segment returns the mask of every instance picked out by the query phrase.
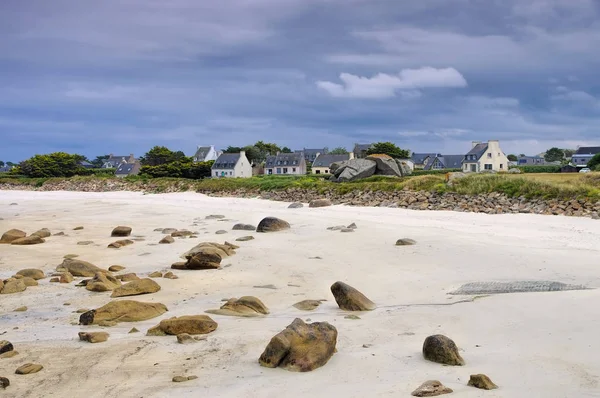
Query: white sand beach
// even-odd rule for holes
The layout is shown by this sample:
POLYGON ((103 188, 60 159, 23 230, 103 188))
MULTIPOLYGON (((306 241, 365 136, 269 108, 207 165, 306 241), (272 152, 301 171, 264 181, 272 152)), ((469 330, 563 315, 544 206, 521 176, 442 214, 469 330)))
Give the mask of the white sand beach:
POLYGON ((598 311, 600 289, 502 294, 479 297, 448 294, 468 282, 552 281, 600 288, 600 221, 590 219, 532 215, 494 215, 337 206, 318 208, 287 209, 288 203, 251 199, 213 198, 193 193, 154 195, 125 192, 97 193, 0 191, 0 234, 14 227, 30 233, 42 228, 68 235, 47 237, 45 244, 29 246, 0 245, 0 278, 6 279, 22 268, 39 268, 50 274, 69 252, 104 269, 116 263, 141 276, 168 269, 186 251, 201 241, 239 243, 237 254, 224 260, 222 270, 173 271, 180 279, 156 279, 163 290, 131 299, 165 304, 170 310, 160 318, 106 328, 77 325, 79 308, 96 308, 110 302, 110 292, 94 293, 71 284, 50 283, 48 278, 20 293, 0 295, 0 340, 11 341, 20 355, 0 361, 0 376, 9 377, 11 386, 0 392, 1 397, 306 397, 406 397, 425 380, 438 379, 459 397, 600 397, 600 342, 596 339, 600 326, 598 311), (326 365, 307 374, 260 367, 257 360, 271 338, 297 318, 331 322, 338 330, 337 352, 326 365), (206 340, 190 345, 178 344, 175 336, 147 337, 144 332, 165 317, 201 314, 222 304, 222 299, 247 295, 259 297, 270 309, 270 314, 256 319, 210 315, 220 325, 206 340), (444 366, 424 360, 421 351, 425 337, 441 333, 455 340, 467 365, 460 367, 444 366), (361 319, 345 319, 348 313, 339 309, 329 289, 338 280, 354 286, 378 305, 375 311, 357 313, 361 319), (292 225, 289 231, 265 234, 230 230, 236 222, 256 224, 265 216, 281 217, 292 225), (120 249, 108 249, 111 231, 117 224, 133 227, 132 236, 146 239, 120 249), (199 231, 199 239, 177 239, 171 245, 155 245, 164 235, 153 230, 161 226, 199 231), (500 388, 487 392, 466 386, 471 374, 486 373, 500 388), (107 343, 92 344, 79 341, 78 332, 101 330, 111 333, 107 343), (328 299, 315 312, 300 311, 291 305, 304 299, 328 299), (16 367, 28 362, 43 364, 43 371, 30 375, 14 375, 16 367), (355 223, 359 226, 354 233, 328 232, 327 227, 355 223), (176 384, 170 380, 176 375, 197 375, 198 379, 176 384), (416 246, 394 246, 399 237, 417 240, 416 246), (204 220, 210 214, 224 214, 228 221, 204 220), (254 234, 252 242, 234 242, 237 237, 254 234), (19 306, 28 306, 27 312, 13 312, 19 306), (90 246, 76 245, 83 240, 94 241, 90 246), (134 325, 141 333, 127 334, 134 325), (275 289, 254 287, 274 284, 275 289), (221 228, 229 233, 215 235, 221 228))

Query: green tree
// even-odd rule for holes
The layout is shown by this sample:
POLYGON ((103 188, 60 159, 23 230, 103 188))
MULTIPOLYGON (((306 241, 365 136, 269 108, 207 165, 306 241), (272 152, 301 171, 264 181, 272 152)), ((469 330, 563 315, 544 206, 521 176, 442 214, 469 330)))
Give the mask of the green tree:
POLYGON ((0 167, 4 167, 5 166, 5 162, 4 161, 0 161, 0 167))
POLYGON ((565 155, 563 150, 559 148, 555 147, 548 149, 544 155, 544 159, 549 162, 561 161, 564 157, 565 155))
POLYGON ((142 157, 140 159, 140 163, 144 166, 156 166, 176 162, 188 163, 192 161, 192 159, 188 157, 181 151, 174 152, 163 146, 155 146, 142 157))
POLYGON ((513 154, 509 154, 507 157, 509 161, 513 161, 513 162, 518 160, 517 156, 513 154))
POLYGON ((575 154, 576 150, 574 149, 563 149, 564 155, 566 158, 570 158, 575 154))
POLYGON ((109 158, 109 156, 107 155, 101 155, 103 156, 98 156, 93 160, 89 162, 93 165, 95 165, 93 166, 100 169, 109 158))
POLYGON ((37 155, 20 163, 20 173, 28 177, 38 178, 43 177, 70 177, 76 175, 86 175, 91 173, 79 164, 85 157, 81 155, 74 154, 74 155, 62 152, 58 152, 44 155, 37 155))
POLYGON ((278 152, 281 152, 282 150, 277 144, 271 143, 266 143, 262 141, 259 141, 254 144, 255 148, 256 147, 263 153, 265 157, 269 155, 274 155, 278 152))
POLYGON ((247 146, 241 149, 245 151, 245 154, 247 158, 251 164, 256 164, 261 162, 265 160, 260 150, 255 146, 247 146))
POLYGON ((350 153, 345 149, 347 148, 341 147, 336 147, 338 148, 334 148, 331 152, 330 150, 329 154, 338 155, 342 155, 350 153))
POLYGON ((409 158, 410 156, 410 150, 404 150, 400 148, 394 144, 390 142, 380 142, 372 145, 372 147, 367 150, 367 155, 376 154, 385 154, 391 157, 396 159, 409 158))
POLYGON ((587 167, 593 170, 596 170, 600 164, 600 153, 598 154, 597 154, 588 162, 587 167))
POLYGON ((292 153, 292 150, 288 147, 283 147, 281 150, 282 153, 292 153))
POLYGON ((239 153, 244 148, 232 146, 228 146, 224 151, 224 153, 239 153))

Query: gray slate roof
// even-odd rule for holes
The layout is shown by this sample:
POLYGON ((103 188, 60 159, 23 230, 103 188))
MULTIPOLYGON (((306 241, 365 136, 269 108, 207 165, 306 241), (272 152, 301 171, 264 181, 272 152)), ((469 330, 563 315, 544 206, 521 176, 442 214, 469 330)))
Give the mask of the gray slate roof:
POLYGON ((480 159, 487 150, 488 148, 488 144, 486 143, 481 143, 479 144, 478 144, 470 150, 464 158, 466 162, 472 162, 480 159), (476 159, 475 160, 471 160, 468 158, 472 155, 476 155, 476 159))
POLYGON ((428 157, 433 158, 437 156, 437 154, 435 153, 413 153, 411 156, 411 160, 416 164, 424 164, 425 159, 428 157))
POLYGON ((313 163, 312 167, 330 167, 331 164, 335 162, 345 161, 349 160, 349 154, 343 154, 337 155, 333 154, 322 154, 317 157, 313 163))
POLYGON ((217 159, 213 165, 211 169, 234 169, 237 163, 240 158, 240 153, 222 153, 217 159))
POLYGON ((199 147, 196 152, 194 156, 195 158, 200 159, 205 159, 209 152, 211 148, 210 146, 206 147, 199 147))
POLYGON ((444 169, 458 169, 462 168, 462 162, 464 158, 464 155, 437 155, 430 158, 428 162, 423 169, 427 170, 431 170, 436 158, 442 163, 444 169))
POLYGON ((600 153, 600 147, 580 147, 575 154, 576 155, 594 155, 600 153))
POLYGON ((275 156, 268 156, 266 159, 266 167, 285 166, 297 166, 301 164, 301 161, 304 159, 302 151, 298 153, 281 153, 275 156))
POLYGON ((315 155, 318 153, 322 154, 327 152, 325 148, 320 148, 322 149, 311 149, 295 150, 294 153, 300 153, 304 152, 306 156, 307 155, 315 155))
POLYGON ((137 164, 129 163, 124 163, 119 166, 115 172, 116 175, 129 175, 133 172, 136 165, 137 164))

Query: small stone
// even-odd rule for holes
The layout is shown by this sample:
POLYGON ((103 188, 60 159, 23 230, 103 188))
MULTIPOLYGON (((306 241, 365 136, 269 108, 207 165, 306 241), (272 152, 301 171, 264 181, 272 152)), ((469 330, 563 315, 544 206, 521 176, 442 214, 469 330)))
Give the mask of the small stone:
POLYGON ((112 272, 119 272, 125 269, 126 269, 126 267, 119 265, 113 265, 109 267, 108 270, 112 272))
POLYGON ((16 312, 24 312, 28 310, 28 307, 26 306, 22 306, 17 308, 13 311, 16 312))
POLYGON ((28 363, 19 367, 15 372, 16 374, 23 375, 31 374, 36 373, 42 370, 43 366, 39 364, 28 363))
POLYGON ((170 272, 166 272, 163 276, 163 278, 172 279, 178 279, 178 276, 169 271, 170 272))
POLYGON ((428 397, 437 396, 445 394, 452 393, 453 390, 445 386, 440 382, 436 380, 431 380, 425 382, 414 391, 410 394, 416 397, 428 397))
POLYGON ((0 354, 0 359, 6 359, 11 358, 19 354, 17 351, 13 350, 14 351, 9 351, 2 354, 0 354))
POLYGON ((281 219, 273 217, 267 217, 262 220, 257 227, 256 231, 262 233, 275 232, 290 229, 290 224, 287 222, 281 219))
POLYGON ((150 279, 151 278, 159 278, 163 277, 163 276, 162 272, 156 271, 149 274, 150 279))
POLYGON ((209 215, 204 218, 208 220, 215 219, 223 219, 226 217, 223 215, 209 215))
POLYGON ((132 231, 132 227, 122 226, 116 226, 111 233, 111 237, 126 237, 130 235, 132 231))
POLYGON ((0 377, 0 388, 5 389, 9 386, 10 386, 10 382, 8 378, 4 377, 0 377))
POLYGON ((289 205, 288 208, 293 209, 302 208, 304 207, 303 203, 298 202, 294 202, 289 205))
POLYGON ((309 206, 309 208, 313 208, 324 207, 332 206, 332 204, 331 200, 324 198, 322 199, 317 199, 310 201, 309 206))
POLYGON ((454 342, 454 341, 447 337, 442 335, 434 335, 426 338, 423 345, 423 352, 424 358, 430 361, 446 365, 457 366, 463 366, 465 362, 458 352, 458 348, 454 342))
POLYGON ((3 354, 10 351, 13 351, 14 348, 12 344, 9 341, 3 340, 1 341, 0 342, 0 354, 3 354))
POLYGON ((214 233, 219 235, 221 234, 225 234, 228 232, 224 230, 219 230, 214 233))
POLYGON ((61 283, 71 283, 74 279, 73 275, 69 272, 65 272, 60 276, 59 281, 61 283))
POLYGON ((79 332, 79 337, 81 341, 86 341, 90 343, 96 343, 105 342, 108 340, 109 334, 105 332, 79 332))
POLYGON ((127 333, 131 334, 135 333, 139 333, 140 331, 136 328, 134 327, 127 333))
POLYGON ((340 230, 343 234, 344 233, 354 232, 354 229, 348 228, 343 228, 340 230))
POLYGON ((174 243, 175 240, 174 239, 172 236, 164 236, 159 242, 159 244, 169 244, 174 243))
POLYGON ((73 229, 75 231, 79 230, 83 230, 85 228, 82 226, 78 226, 73 229))
POLYGON ((127 239, 123 239, 125 240, 118 240, 109 244, 107 247, 110 248, 119 248, 130 245, 134 243, 134 241, 127 239))
POLYGON ((487 390, 497 389, 499 387, 493 383, 489 377, 484 374, 474 374, 476 375, 471 375, 469 380, 468 385, 477 388, 487 390))
POLYGON ((359 291, 351 286, 339 281, 330 286, 331 291, 340 309, 350 311, 368 311, 376 309, 376 305, 359 291))
POLYGON ((90 245, 94 243, 95 242, 91 241, 80 241, 76 243, 78 244, 76 245, 83 245, 81 246, 90 245))
POLYGON ((401 239, 397 240, 396 245, 397 246, 404 246, 415 245, 416 243, 416 241, 412 239, 406 238, 401 239))
POLYGON ((240 224, 235 224, 232 229, 233 230, 240 230, 253 231, 257 228, 253 225, 249 224, 245 224, 239 223, 240 224))
POLYGON ((66 236, 64 232, 60 231, 62 232, 59 232, 52 235, 54 236, 66 236))
POLYGON ((177 339, 178 343, 183 344, 190 344, 198 342, 189 334, 187 333, 182 333, 177 335, 177 339))
POLYGON ((57 283, 61 280, 57 277, 54 277, 50 279, 49 282, 53 283, 57 283))
POLYGON ((256 239, 252 236, 245 236, 243 237, 237 238, 236 241, 248 241, 256 239))
POLYGON ((197 379, 197 376, 193 376, 177 376, 173 377, 172 381, 175 382, 183 382, 191 380, 197 379))
POLYGON ((254 288, 271 289, 276 290, 277 288, 276 286, 272 284, 267 284, 269 285, 259 285, 253 286, 254 288))
POLYGON ((319 307, 322 301, 325 301, 323 300, 304 300, 292 305, 296 308, 303 311, 312 311, 319 307))
POLYGON ((194 234, 190 231, 186 230, 179 230, 171 233, 171 237, 181 237, 179 238, 190 236, 194 234))
POLYGON ((360 320, 361 318, 359 316, 355 315, 348 315, 343 318, 347 319, 356 320, 360 320))

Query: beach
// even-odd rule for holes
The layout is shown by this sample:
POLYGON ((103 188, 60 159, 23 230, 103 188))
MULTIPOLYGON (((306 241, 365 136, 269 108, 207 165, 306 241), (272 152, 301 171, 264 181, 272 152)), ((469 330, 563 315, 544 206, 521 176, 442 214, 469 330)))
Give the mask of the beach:
POLYGON ((190 192, 169 194, 0 191, 0 234, 13 228, 31 233, 44 227, 66 236, 50 236, 43 244, 28 246, 0 245, 0 278, 7 279, 23 268, 39 268, 49 276, 69 253, 103 268, 118 264, 141 277, 156 271, 167 272, 182 254, 200 242, 231 242, 240 246, 236 254, 223 260, 219 270, 172 270, 180 279, 156 279, 162 290, 132 299, 165 304, 169 311, 159 318, 109 327, 79 326, 76 310, 97 308, 111 301, 110 292, 94 293, 71 284, 50 283, 48 278, 20 293, 0 295, 0 340, 11 341, 20 355, 0 361, 0 376, 9 377, 12 385, 0 393, 4 397, 200 397, 301 397, 406 397, 425 380, 438 380, 462 397, 600 397, 600 372, 597 303, 600 298, 600 221, 587 218, 525 214, 488 214, 341 206, 289 209, 289 203, 254 199, 216 198, 190 192), (257 361, 270 339, 297 318, 333 324, 338 330, 337 351, 325 366, 305 374, 261 367, 257 361), (264 317, 247 318, 212 315, 219 328, 194 345, 178 344, 175 336, 145 336, 147 330, 166 317, 201 314, 221 306, 223 298, 257 296, 271 311, 264 317), (549 281, 588 287, 582 290, 496 294, 459 295, 450 294, 469 282, 549 281), (421 350, 426 336, 443 334, 456 341, 466 366, 445 366, 424 360, 421 350), (341 280, 361 291, 378 306, 374 311, 356 313, 360 319, 346 319, 349 313, 338 308, 329 286, 341 280), (231 230, 235 223, 257 224, 268 215, 288 221, 292 229, 271 234, 231 230), (109 249, 112 229, 119 225, 130 226, 135 243, 118 249, 109 249), (164 235, 157 228, 187 229, 198 232, 198 239, 177 239, 170 245, 156 244, 164 235), (487 392, 467 386, 470 374, 486 373, 500 388, 487 392), (102 331, 111 334, 106 343, 90 344, 79 341, 78 331, 102 331), (15 369, 26 362, 43 364, 44 370, 32 375, 14 375, 15 369), (327 299, 314 311, 300 311, 292 305, 304 299, 327 299), (357 223, 353 233, 330 231, 327 227, 357 223), (179 384, 170 380, 177 375, 195 375, 199 378, 179 384), (395 246, 400 238, 415 239, 416 246, 395 246), (236 238, 252 234, 256 239, 237 243, 236 238), (206 219, 210 215, 224 215, 226 219, 206 219), (28 306, 26 312, 13 312, 20 306, 28 306), (82 241, 93 241, 88 245, 76 245, 82 241), (128 333, 135 326, 141 333, 128 333))

